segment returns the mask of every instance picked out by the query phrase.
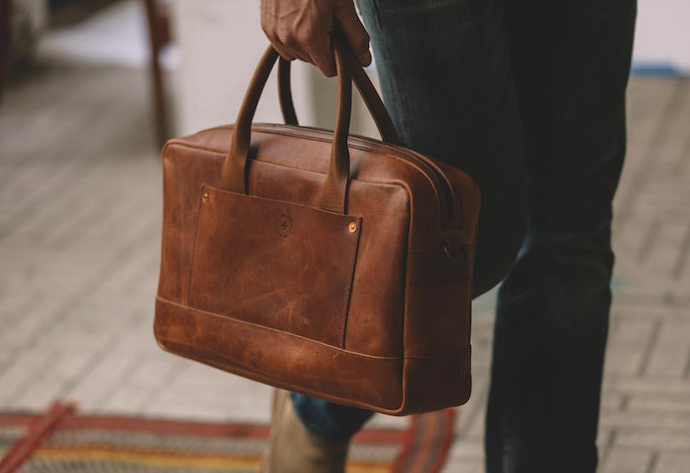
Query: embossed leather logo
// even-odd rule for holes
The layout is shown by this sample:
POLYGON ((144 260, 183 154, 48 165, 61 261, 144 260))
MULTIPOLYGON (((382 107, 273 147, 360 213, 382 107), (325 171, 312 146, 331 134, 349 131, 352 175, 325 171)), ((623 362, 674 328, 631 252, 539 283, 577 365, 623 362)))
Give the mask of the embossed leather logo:
POLYGON ((293 220, 289 215, 285 214, 281 214, 275 221, 275 230, 276 234, 282 238, 286 238, 292 233, 293 227, 293 220))

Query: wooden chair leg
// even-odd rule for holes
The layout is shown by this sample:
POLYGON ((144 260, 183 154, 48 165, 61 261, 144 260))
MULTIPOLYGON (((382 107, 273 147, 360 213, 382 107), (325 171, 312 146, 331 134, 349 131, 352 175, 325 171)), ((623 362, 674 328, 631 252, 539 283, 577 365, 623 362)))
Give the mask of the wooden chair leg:
POLYGON ((160 51, 167 42, 166 33, 164 29, 161 25, 162 21, 158 14, 157 6, 155 0, 144 0, 147 18, 151 49, 150 66, 152 90, 156 137, 158 144, 162 146, 169 137, 168 119, 163 80, 163 76, 160 61, 160 51))
POLYGON ((5 77, 8 68, 10 40, 11 35, 10 28, 11 7, 10 0, 0 0, 0 101, 1 103, 5 77))

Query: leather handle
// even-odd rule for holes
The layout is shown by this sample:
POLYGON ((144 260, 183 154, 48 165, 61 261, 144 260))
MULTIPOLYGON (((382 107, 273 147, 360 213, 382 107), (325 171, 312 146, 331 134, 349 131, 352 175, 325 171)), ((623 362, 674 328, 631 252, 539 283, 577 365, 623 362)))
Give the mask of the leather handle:
MULTIPOLYGON (((365 77, 368 85, 357 84, 383 136, 397 144, 397 134, 381 100, 358 63, 348 60, 348 52, 339 41, 334 39, 333 44, 338 84, 337 114, 329 167, 322 193, 322 208, 329 211, 345 214, 350 162, 347 142, 351 116, 352 77, 351 70, 358 71, 365 77), (378 101, 374 101, 372 91, 378 101)), ((239 193, 247 193, 247 170, 248 158, 251 141, 251 125, 261 94, 279 54, 270 45, 259 62, 246 93, 237 118, 230 148, 223 165, 220 183, 221 187, 239 193)), ((279 91, 284 118, 289 123, 297 123, 290 90, 289 69, 283 66, 279 72, 279 91)), ((362 77, 358 74, 360 82, 362 77)))
MULTIPOLYGON (((365 71, 359 65, 348 50, 346 57, 354 82, 372 117, 383 140, 392 144, 399 145, 400 141, 394 125, 379 95, 365 71)), ((281 111, 286 124, 298 126, 298 122, 291 91, 291 63, 280 56, 278 68, 278 87, 281 111)))
POLYGON ((291 78, 291 62, 288 61, 281 57, 279 58, 278 73, 278 85, 279 101, 281 110, 285 124, 299 126, 292 95, 291 78))

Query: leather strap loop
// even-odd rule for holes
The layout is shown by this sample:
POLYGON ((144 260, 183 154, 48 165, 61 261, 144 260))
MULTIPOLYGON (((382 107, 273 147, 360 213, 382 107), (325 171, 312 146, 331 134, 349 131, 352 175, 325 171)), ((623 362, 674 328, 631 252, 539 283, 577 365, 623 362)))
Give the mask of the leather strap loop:
MULTIPOLYGON (((375 120, 384 140, 397 144, 399 142, 397 134, 383 103, 365 73, 339 40, 334 39, 333 44, 338 80, 338 92, 337 115, 333 138, 329 168, 323 188, 322 208, 329 211, 345 214, 350 162, 347 142, 351 116, 352 81, 353 75, 357 86, 375 120)), ((262 92, 278 56, 274 48, 269 46, 257 66, 245 96, 237 118, 230 148, 223 165, 220 186, 228 190, 239 193, 247 193, 247 169, 251 138, 251 124, 262 92)), ((290 72, 289 63, 280 63, 279 70, 279 93, 283 116, 287 124, 298 124, 290 88, 290 72)))

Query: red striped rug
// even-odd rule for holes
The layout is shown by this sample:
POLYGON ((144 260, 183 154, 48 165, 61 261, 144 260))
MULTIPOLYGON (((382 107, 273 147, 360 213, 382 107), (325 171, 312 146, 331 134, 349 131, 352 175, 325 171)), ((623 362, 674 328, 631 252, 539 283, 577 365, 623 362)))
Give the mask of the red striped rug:
MULTIPOLYGON (((0 413, 0 473, 9 473, 29 471, 82 473, 102 472, 171 473, 203 473, 207 472, 248 473, 257 471, 260 457, 268 438, 270 427, 263 425, 224 423, 204 423, 129 417, 79 415, 72 404, 56 404, 44 414, 0 413)), ((354 438, 347 473, 438 473, 445 464, 454 434, 455 410, 448 410, 411 417, 407 430, 367 428, 354 438)))

